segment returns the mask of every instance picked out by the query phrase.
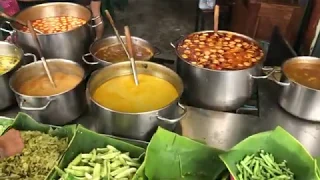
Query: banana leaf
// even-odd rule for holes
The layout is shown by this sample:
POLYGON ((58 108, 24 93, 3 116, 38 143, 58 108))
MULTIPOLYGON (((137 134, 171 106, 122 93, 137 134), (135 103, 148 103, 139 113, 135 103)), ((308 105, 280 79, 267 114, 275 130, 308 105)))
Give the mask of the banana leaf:
MULTIPOLYGON (((102 148, 108 146, 106 145, 111 145, 123 152, 129 152, 131 157, 137 158, 143 156, 144 152, 145 154, 145 149, 141 148, 114 138, 94 132, 85 128, 81 125, 79 125, 76 131, 74 138, 62 159, 59 164, 58 166, 61 170, 62 169, 66 168, 68 165, 78 154, 83 153, 87 153, 91 152, 94 148, 102 148)), ((57 179, 58 175, 56 171, 54 178, 57 179)), ((135 177, 135 179, 139 179, 139 177, 135 177)), ((142 157, 141 162, 142 164, 143 159, 142 157)))
POLYGON ((13 120, 15 119, 4 117, 1 116, 0 119, 0 137, 6 130, 7 129, 12 125, 14 121, 13 120))
MULTIPOLYGON (((49 125, 47 125, 39 123, 33 119, 28 115, 24 113, 18 113, 11 127, 12 128, 23 131, 38 131, 62 138, 67 137, 68 139, 69 145, 70 147, 70 143, 75 135, 76 125, 70 125, 59 128, 53 128, 49 125)), ((52 168, 46 179, 52 179, 53 176, 55 172, 52 168)), ((56 164, 58 164, 58 163, 62 157, 61 155, 61 158, 57 160, 56 164)))
POLYGON ((175 179, 175 180, 182 179, 190 179, 213 180, 217 178, 226 168, 222 161, 219 159, 219 155, 224 151, 216 149, 210 147, 206 145, 182 136, 176 134, 159 127, 157 131, 152 138, 148 146, 145 161, 145 167, 144 172, 147 178, 152 180, 175 179))
POLYGON ((236 164, 243 159, 246 155, 250 155, 262 150, 272 154, 277 162, 279 163, 285 160, 287 161, 287 165, 295 175, 295 180, 314 180, 318 179, 317 174, 317 167, 316 162, 306 149, 291 135, 281 127, 277 127, 275 130, 267 132, 260 133, 249 137, 239 143, 228 152, 225 153, 219 156, 224 162, 230 172, 236 180, 238 180, 237 174, 239 174, 236 164))

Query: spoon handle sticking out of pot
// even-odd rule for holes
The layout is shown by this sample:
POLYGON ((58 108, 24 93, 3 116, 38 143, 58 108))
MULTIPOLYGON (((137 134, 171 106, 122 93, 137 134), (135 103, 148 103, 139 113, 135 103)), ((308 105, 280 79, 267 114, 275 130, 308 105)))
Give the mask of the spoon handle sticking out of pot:
POLYGON ((139 83, 138 81, 138 78, 136 68, 133 52, 133 47, 130 31, 128 26, 125 26, 124 28, 126 39, 126 41, 129 53, 131 65, 132 70, 134 78, 134 80, 137 87, 139 83))
MULTIPOLYGON (((0 11, 0 16, 11 21, 13 21, 17 23, 26 27, 28 27, 26 23, 25 22, 10 16, 5 13, 0 11)), ((39 30, 35 28, 33 29, 38 33, 42 34, 44 33, 39 30)))
POLYGON ((50 72, 48 65, 43 55, 41 50, 40 43, 34 30, 30 21, 28 21, 27 24, 30 32, 32 36, 36 46, 36 48, 41 58, 41 60, 45 69, 45 71, 50 81, 50 82, 54 88, 56 88, 56 84, 55 84, 50 72))
POLYGON ((105 10, 106 16, 108 19, 114 31, 114 34, 115 32, 117 38, 124 50, 128 58, 129 59, 130 59, 130 55, 125 45, 123 40, 120 36, 118 31, 113 20, 113 19, 108 10, 105 10))
POLYGON ((217 32, 218 31, 219 19, 220 8, 219 5, 215 5, 214 10, 214 32, 217 32))

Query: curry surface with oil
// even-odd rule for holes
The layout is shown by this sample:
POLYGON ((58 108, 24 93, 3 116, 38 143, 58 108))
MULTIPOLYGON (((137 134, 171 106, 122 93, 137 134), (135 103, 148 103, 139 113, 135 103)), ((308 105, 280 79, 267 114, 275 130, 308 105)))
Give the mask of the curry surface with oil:
POLYGON ((320 90, 320 63, 294 63, 294 64, 287 66, 284 67, 284 71, 287 77, 295 82, 304 86, 318 90, 320 90))
POLYGON ((133 113, 146 112, 160 109, 168 105, 178 97, 178 92, 172 84, 167 81, 157 77, 149 75, 143 74, 138 74, 139 85, 137 87, 135 84, 132 75, 127 75, 113 78, 107 81, 99 87, 96 90, 93 94, 93 99, 99 104, 107 108, 115 111, 129 113, 133 113))
POLYGON ((18 90, 18 92, 25 95, 34 96, 46 96, 55 95, 72 89, 79 84, 82 79, 81 77, 75 75, 63 73, 61 72, 53 72, 55 73, 51 73, 53 79, 55 84, 56 84, 56 87, 53 87, 49 79, 46 74, 38 76, 36 76, 23 83, 18 90))

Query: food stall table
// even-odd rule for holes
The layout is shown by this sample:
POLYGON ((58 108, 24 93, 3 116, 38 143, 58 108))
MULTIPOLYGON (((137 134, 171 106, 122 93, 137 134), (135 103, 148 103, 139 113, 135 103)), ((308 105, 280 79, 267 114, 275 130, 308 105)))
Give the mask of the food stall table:
MULTIPOLYGON (((281 126, 289 132, 302 143, 305 147, 312 155, 316 156, 320 155, 320 147, 317 143, 320 139, 320 123, 317 123, 299 119, 286 112, 278 105, 277 100, 280 88, 279 86, 272 82, 267 80, 259 80, 258 83, 259 107, 259 118, 258 116, 208 110, 188 106, 188 111, 186 117, 181 120, 180 124, 176 127, 176 132, 182 135, 205 143, 216 148, 227 150, 245 138, 258 132, 272 130, 277 126, 281 126)), ((89 113, 83 113, 85 114, 75 121, 94 131, 97 128, 92 123, 91 117, 89 113)), ((19 107, 14 107, 0 113, 1 116, 14 117, 19 111, 19 107)))

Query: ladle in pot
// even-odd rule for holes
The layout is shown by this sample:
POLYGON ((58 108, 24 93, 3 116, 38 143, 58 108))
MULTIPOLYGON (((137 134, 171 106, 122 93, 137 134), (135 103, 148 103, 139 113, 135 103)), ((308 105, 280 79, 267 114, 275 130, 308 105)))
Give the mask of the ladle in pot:
MULTIPOLYGON (((10 16, 5 13, 0 11, 0 16, 2 16, 2 17, 15 22, 23 26, 28 27, 26 23, 20 20, 10 16)), ((36 31, 38 33, 43 34, 43 32, 35 28, 34 27, 34 31, 36 31)))
POLYGON ((128 49, 130 58, 129 58, 131 63, 132 73, 133 71, 134 80, 137 87, 139 83, 137 75, 136 67, 134 57, 133 51, 133 47, 130 31, 128 26, 125 26, 124 28, 127 44, 128 49))
POLYGON ((215 5, 214 10, 214 32, 217 32, 218 31, 219 19, 220 8, 219 5, 215 5))
POLYGON ((50 82, 54 88, 56 88, 56 84, 55 84, 50 72, 48 65, 43 55, 40 47, 40 43, 30 21, 28 21, 27 24, 30 32, 35 43, 36 47, 37 50, 41 58, 41 60, 45 69, 45 71, 50 81, 50 82))

